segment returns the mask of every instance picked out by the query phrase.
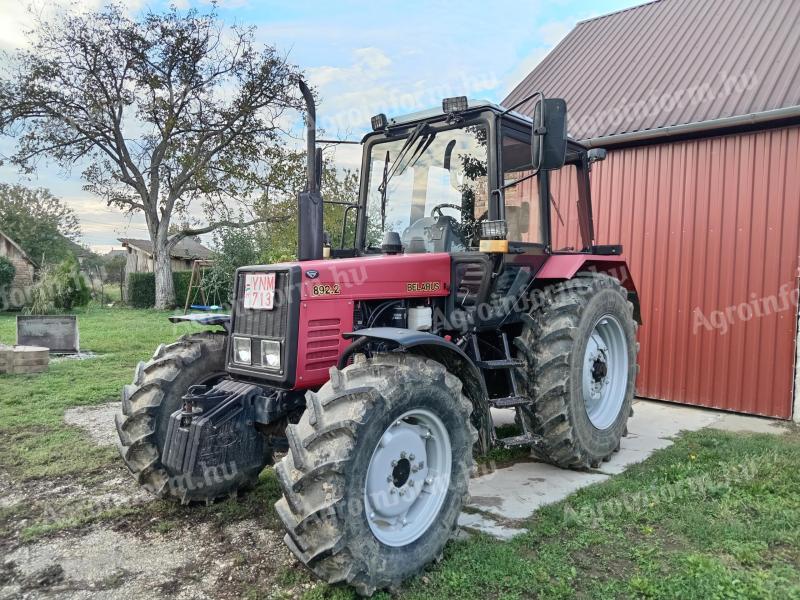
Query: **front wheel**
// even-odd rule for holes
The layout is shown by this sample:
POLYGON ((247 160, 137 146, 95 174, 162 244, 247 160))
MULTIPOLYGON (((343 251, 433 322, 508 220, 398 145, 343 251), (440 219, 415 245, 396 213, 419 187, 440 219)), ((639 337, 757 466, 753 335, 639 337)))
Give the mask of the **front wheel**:
POLYGON ((361 358, 342 371, 331 369, 331 380, 316 393, 307 393, 307 408, 299 423, 286 428, 290 451, 276 468, 285 495, 275 506, 287 530, 285 541, 300 560, 327 583, 346 581, 362 594, 396 586, 440 557, 466 498, 472 463, 472 447, 478 436, 470 421, 471 404, 461 392, 461 382, 439 363, 411 355, 379 354, 370 359, 361 358))

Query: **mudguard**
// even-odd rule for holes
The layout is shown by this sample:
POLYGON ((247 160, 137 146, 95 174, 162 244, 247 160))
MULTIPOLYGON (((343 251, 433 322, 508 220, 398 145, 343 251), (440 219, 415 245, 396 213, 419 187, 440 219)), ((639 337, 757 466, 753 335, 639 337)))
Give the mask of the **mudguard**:
POLYGON ((401 349, 414 354, 435 360, 444 365, 447 370, 462 381, 464 394, 469 398, 473 406, 472 421, 479 433, 479 453, 484 454, 491 448, 493 428, 488 400, 488 394, 482 373, 466 353, 450 341, 434 334, 415 330, 386 327, 375 327, 342 334, 345 339, 357 339, 351 347, 355 349, 368 340, 395 342, 401 349))
POLYGON ((173 323, 188 322, 204 326, 213 326, 217 325, 221 326, 227 331, 229 331, 231 316, 227 314, 215 314, 193 313, 194 314, 182 315, 175 315, 168 317, 168 320, 173 323))

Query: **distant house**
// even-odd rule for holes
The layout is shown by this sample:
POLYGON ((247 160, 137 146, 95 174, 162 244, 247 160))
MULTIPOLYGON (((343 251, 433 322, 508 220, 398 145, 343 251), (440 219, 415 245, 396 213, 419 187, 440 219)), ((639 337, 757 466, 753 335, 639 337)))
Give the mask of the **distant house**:
MULTIPOLYGON (((154 272, 153 247, 151 240, 119 238, 127 254, 127 261, 125 269, 123 291, 123 300, 127 301, 128 278, 131 273, 154 272)), ((193 238, 185 238, 176 244, 171 253, 171 266, 173 271, 187 271, 192 269, 193 261, 201 259, 210 259, 212 251, 193 238)))
POLYGON ((27 290, 33 285, 35 272, 37 265, 15 241, 1 231, 0 232, 0 256, 6 257, 16 267, 16 273, 7 297, 7 301, 4 299, 0 300, 0 308, 9 307, 19 307, 24 305, 27 290))

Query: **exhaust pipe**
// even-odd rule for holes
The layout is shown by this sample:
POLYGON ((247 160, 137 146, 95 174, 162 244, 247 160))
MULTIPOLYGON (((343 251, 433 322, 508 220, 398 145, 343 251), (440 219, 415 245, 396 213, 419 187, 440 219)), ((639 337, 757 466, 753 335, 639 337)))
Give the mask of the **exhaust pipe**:
POLYGON ((323 201, 320 191, 320 179, 322 166, 316 148, 316 114, 315 105, 312 93, 304 81, 299 80, 299 86, 306 105, 307 135, 307 182, 305 190, 298 195, 298 260, 302 261, 311 260, 320 260, 323 256, 323 201))

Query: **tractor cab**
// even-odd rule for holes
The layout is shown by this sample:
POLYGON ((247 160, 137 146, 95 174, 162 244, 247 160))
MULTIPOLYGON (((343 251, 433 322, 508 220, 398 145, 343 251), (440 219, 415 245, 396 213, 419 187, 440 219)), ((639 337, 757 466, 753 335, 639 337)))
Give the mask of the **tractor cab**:
POLYGON ((536 124, 531 118, 491 103, 460 98, 444 99, 441 109, 423 111, 391 119, 382 113, 372 118, 373 131, 364 137, 359 202, 348 207, 356 211, 357 226, 354 237, 347 221, 350 211, 346 212, 340 236, 338 231, 330 255, 335 258, 384 253, 457 253, 480 252, 543 255, 552 252, 550 171, 571 164, 578 192, 583 252, 595 252, 588 179, 590 164, 604 155, 590 150, 566 136, 566 110, 562 100, 538 98, 536 124))

